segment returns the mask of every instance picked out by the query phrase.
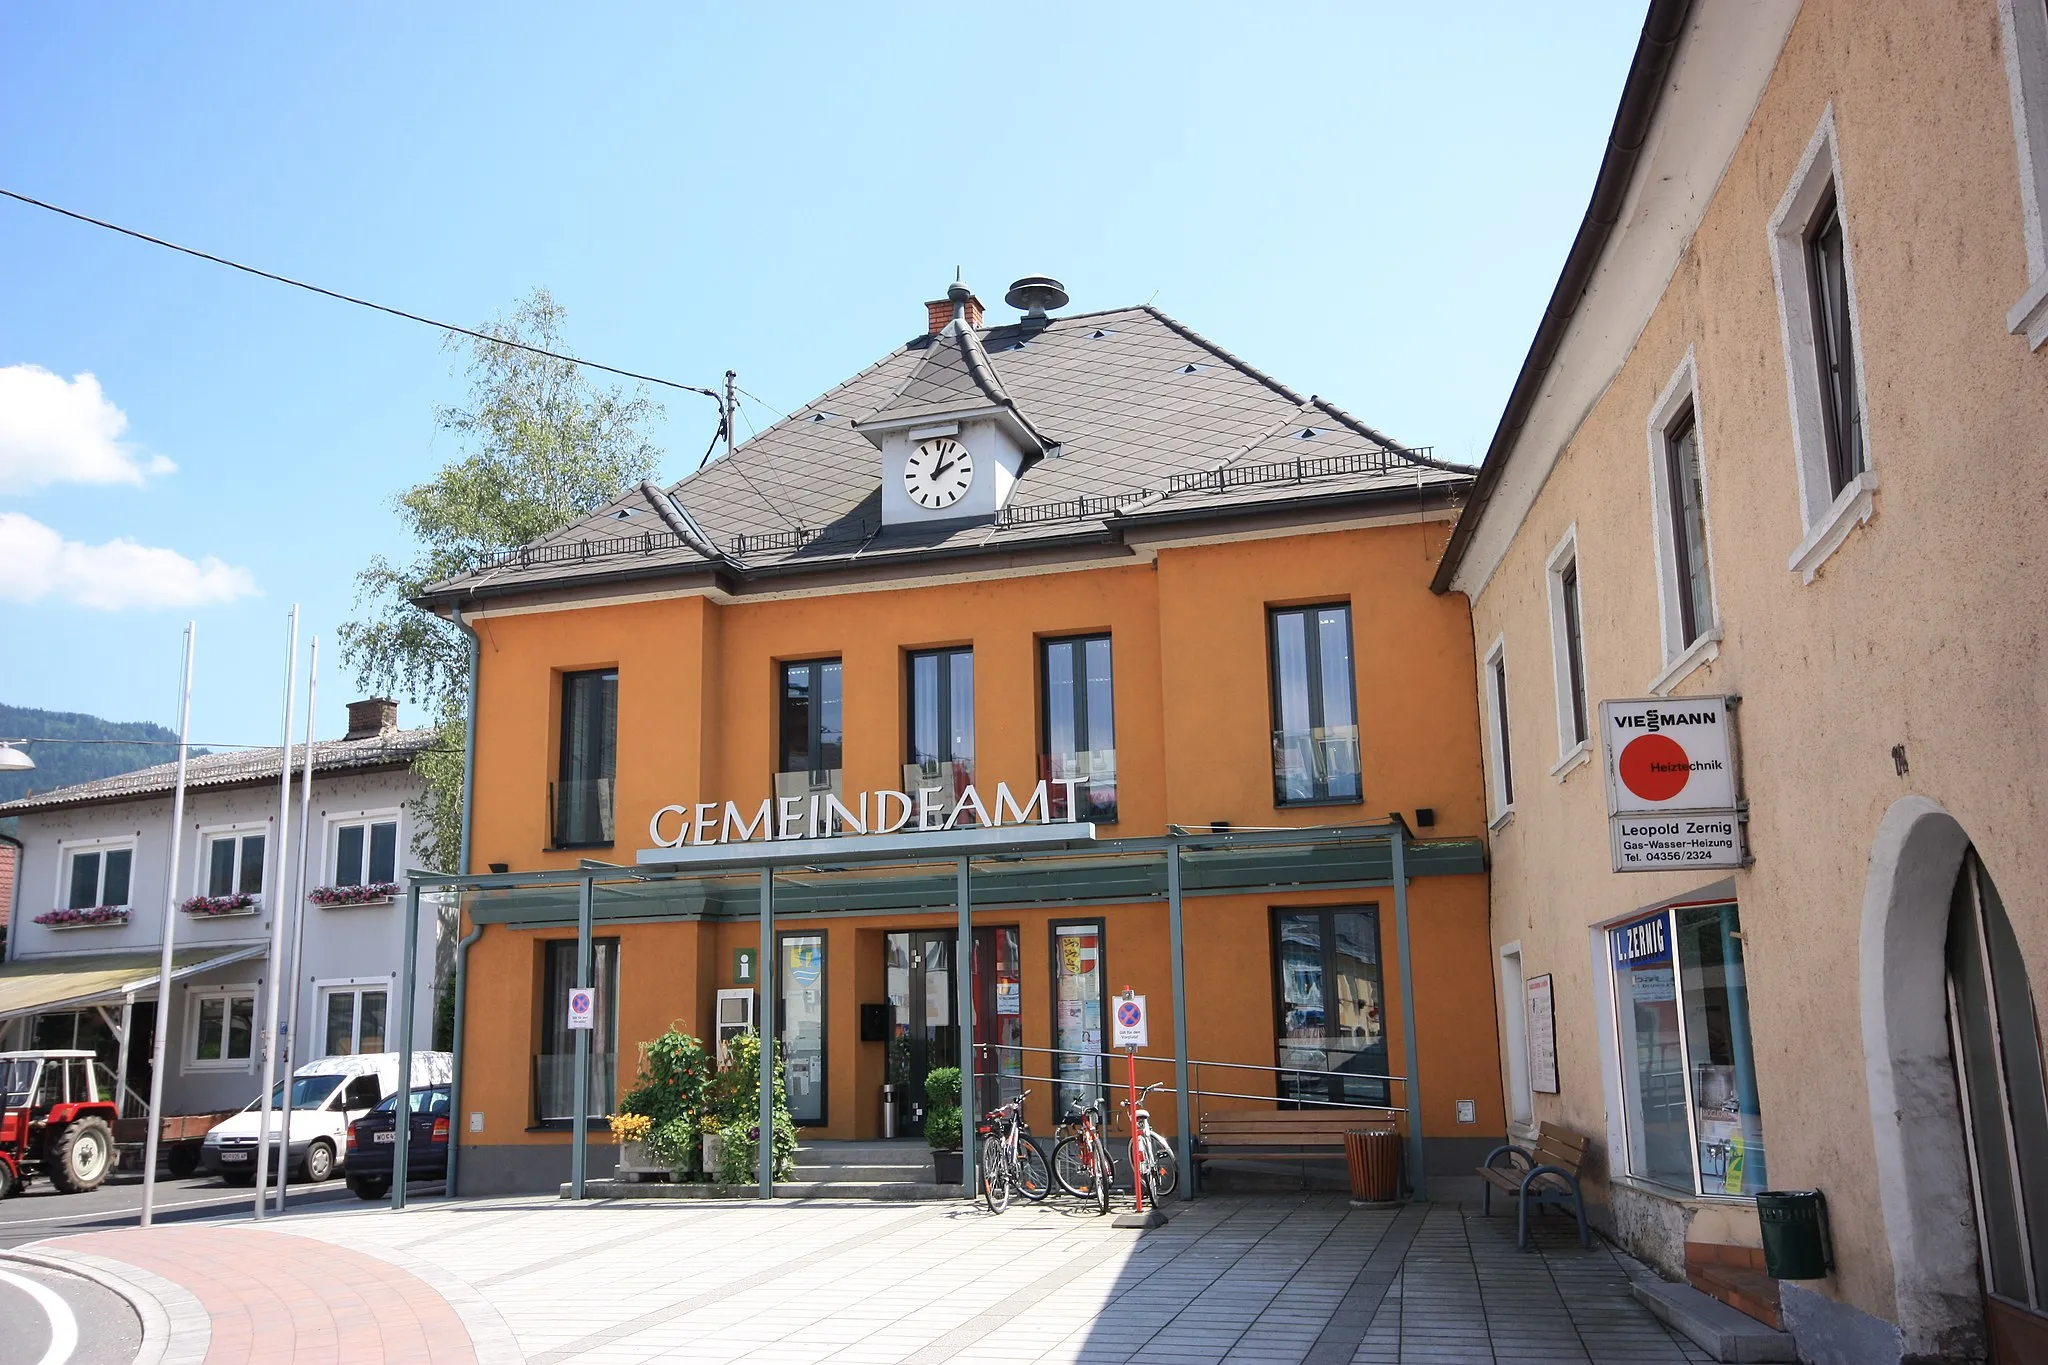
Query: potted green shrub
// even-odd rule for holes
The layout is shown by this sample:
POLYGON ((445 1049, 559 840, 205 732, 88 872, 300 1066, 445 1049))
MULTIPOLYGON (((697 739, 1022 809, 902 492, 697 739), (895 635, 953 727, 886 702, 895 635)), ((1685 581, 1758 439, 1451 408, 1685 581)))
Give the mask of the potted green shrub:
MULTIPOLYGON (((756 1183, 758 1175, 760 1039, 751 1031, 728 1039, 728 1065, 716 1072, 707 1086, 703 1143, 706 1171, 725 1184, 742 1185, 756 1183)), ((798 1135, 788 1110, 782 1060, 778 1050, 773 1073, 773 1175, 777 1181, 794 1180, 798 1135)))
POLYGON ((936 1183, 958 1185, 963 1180, 961 1091, 963 1075, 958 1067, 932 1069, 926 1076, 925 1087, 928 1102, 924 1122, 925 1135, 931 1150, 936 1183))
POLYGON ((619 1166, 643 1173, 665 1173, 675 1179, 686 1178, 694 1165, 699 1131, 711 1072, 710 1055, 700 1040, 673 1026, 658 1038, 641 1044, 639 1070, 635 1086, 620 1102, 620 1115, 646 1118, 646 1125, 632 1124, 637 1146, 630 1154, 622 1141, 619 1166))

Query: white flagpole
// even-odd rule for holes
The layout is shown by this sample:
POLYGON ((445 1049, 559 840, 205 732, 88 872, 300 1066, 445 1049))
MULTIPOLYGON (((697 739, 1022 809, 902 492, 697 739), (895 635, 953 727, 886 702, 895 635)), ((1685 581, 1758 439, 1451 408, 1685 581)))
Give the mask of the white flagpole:
POLYGON ((171 1022, 171 986, 179 861, 185 791, 196 622, 188 622, 185 638, 185 652, 180 713, 180 735, 170 830, 170 847, 152 1052, 140 1225, 146 1227, 152 1223, 159 1140, 162 1126, 161 1105, 166 1058, 166 1044, 171 1022))
MULTIPOLYGON (((301 785, 300 823, 295 892, 291 907, 295 927, 290 958, 292 983, 283 1033, 284 1074, 291 1077, 297 1060, 296 1038, 301 1016, 302 955, 309 856, 310 800, 314 774, 314 737, 316 720, 318 639, 315 635, 311 641, 307 714, 301 785)), ((276 1208, 281 1213, 284 1209, 289 1178, 289 1162, 280 1161, 276 1208)), ((293 1111, 288 1105, 284 1115, 284 1151, 289 1153, 293 1111)))
MULTIPOLYGON (((290 817, 290 744, 294 715, 299 607, 295 603, 289 616, 287 664, 283 704, 283 720, 280 756, 280 803, 275 838, 268 860, 274 872, 274 892, 265 901, 272 922, 266 975, 266 1015, 262 1038, 262 1090, 253 1215, 259 1221, 265 1218, 274 1087, 276 1083, 277 1044, 280 1001, 280 973, 286 964, 282 963, 286 859, 283 854, 290 817)), ((289 1160, 288 1150, 278 1154, 280 1163, 289 1160)))

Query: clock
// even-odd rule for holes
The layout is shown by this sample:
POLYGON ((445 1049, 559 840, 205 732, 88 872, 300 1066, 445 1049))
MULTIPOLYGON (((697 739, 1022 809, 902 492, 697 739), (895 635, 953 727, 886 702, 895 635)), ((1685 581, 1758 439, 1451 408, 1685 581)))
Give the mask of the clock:
POLYGON ((974 467, 971 455, 965 446, 951 438, 939 438, 920 443, 910 454, 904 470, 904 482, 907 494, 913 502, 929 510, 945 509, 954 505, 969 491, 973 481, 974 467))

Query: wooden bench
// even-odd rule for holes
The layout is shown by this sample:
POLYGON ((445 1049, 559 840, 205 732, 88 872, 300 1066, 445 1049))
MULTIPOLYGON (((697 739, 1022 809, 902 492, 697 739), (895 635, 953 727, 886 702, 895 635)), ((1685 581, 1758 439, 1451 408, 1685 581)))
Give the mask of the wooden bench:
POLYGON ((1299 1110, 1240 1110, 1206 1111, 1200 1115, 1194 1157, 1195 1161, 1278 1159, 1290 1161, 1344 1159, 1344 1134, 1363 1129, 1390 1131, 1395 1126, 1390 1111, 1358 1109, 1303 1109, 1299 1110))
POLYGON ((1590 1143, 1588 1138, 1545 1122, 1532 1149, 1509 1144, 1496 1148, 1477 1171, 1483 1182, 1482 1211, 1489 1216, 1491 1196, 1496 1189, 1517 1198, 1519 1206, 1518 1247, 1528 1247, 1528 1224, 1531 1207, 1568 1207, 1575 1213, 1582 1248, 1591 1246, 1580 1187, 1580 1174, 1590 1143))

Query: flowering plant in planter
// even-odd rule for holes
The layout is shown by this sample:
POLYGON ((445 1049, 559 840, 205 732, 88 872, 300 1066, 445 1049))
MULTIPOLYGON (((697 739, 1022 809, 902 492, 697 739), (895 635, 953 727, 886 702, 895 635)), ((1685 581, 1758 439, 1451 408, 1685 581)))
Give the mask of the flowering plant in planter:
POLYGON ((193 916, 206 917, 230 915, 252 910, 260 905, 260 895, 243 892, 219 896, 199 895, 190 898, 180 904, 180 910, 193 916))
POLYGON ((648 1115, 629 1113, 620 1113, 610 1116, 608 1121, 611 1133, 622 1143, 642 1143, 647 1140, 654 1126, 654 1120, 648 1115))
POLYGON ((362 884, 316 887, 307 894, 310 901, 321 906, 346 906, 367 904, 390 900, 403 890, 397 882, 378 882, 362 884))
POLYGON ((76 927, 125 924, 129 919, 129 907, 122 905, 104 905, 88 908, 65 908, 55 909, 36 915, 33 920, 36 924, 53 927, 76 927))

